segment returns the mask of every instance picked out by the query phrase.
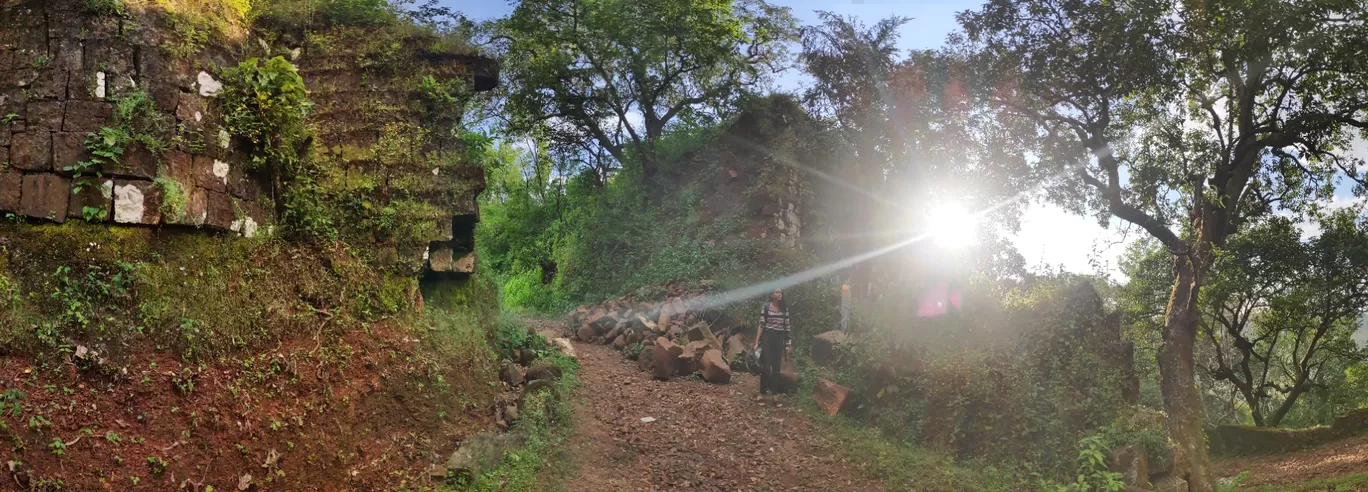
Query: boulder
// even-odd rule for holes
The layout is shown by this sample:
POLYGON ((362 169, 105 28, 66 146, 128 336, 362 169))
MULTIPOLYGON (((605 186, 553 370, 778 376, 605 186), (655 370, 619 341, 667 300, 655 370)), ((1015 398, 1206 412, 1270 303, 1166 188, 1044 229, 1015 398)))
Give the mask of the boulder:
POLYGON ((526 443, 526 437, 522 434, 517 432, 504 434, 485 432, 465 440, 446 462, 446 469, 449 474, 468 477, 477 476, 484 471, 497 465, 507 453, 521 448, 526 443))
POLYGON ((607 331, 607 332, 604 336, 605 343, 610 342, 616 339, 620 335, 622 331, 620 327, 615 327, 607 331))
POLYGON ((503 363, 500 373, 500 378, 511 387, 515 387, 523 383, 524 379, 524 375, 520 367, 511 361, 505 360, 503 363))
POLYGON ((714 333, 706 322, 701 321, 693 324, 686 334, 689 340, 694 341, 701 341, 706 342, 712 349, 722 350, 724 347, 722 343, 714 333))
POLYGON ((647 319, 639 313, 636 317, 642 328, 643 326, 646 330, 655 331, 656 329, 657 323, 653 321, 647 319))
POLYGON ((713 348, 707 341, 691 341, 685 345, 684 353, 698 361, 706 351, 713 348))
POLYGON ((589 314, 589 310, 585 306, 580 306, 570 313, 568 326, 575 326, 586 319, 589 314))
POLYGON ((620 350, 624 348, 627 344, 627 335, 619 335, 615 337, 612 343, 613 348, 620 350))
POLYGON ((850 389, 824 378, 819 378, 813 392, 813 398, 819 408, 829 416, 833 416, 838 413, 849 396, 851 391, 850 389))
POLYGON ((591 342, 596 334, 594 329, 589 324, 585 324, 580 327, 576 332, 576 336, 580 341, 587 342, 591 342))
POLYGON ((838 347, 846 340, 847 336, 845 332, 838 330, 833 330, 818 335, 813 338, 810 352, 813 363, 820 366, 829 367, 835 364, 839 355, 838 347))
POLYGON ((1128 485, 1140 487, 1146 489, 1150 488, 1148 462, 1144 447, 1138 444, 1132 444, 1125 447, 1118 448, 1111 451, 1109 467, 1110 471, 1122 474, 1123 481, 1128 485))
POLYGON ((557 337, 552 340, 555 346, 560 348, 562 353, 572 358, 577 358, 577 354, 571 341, 567 338, 557 337))
POLYGON ((705 352, 702 358, 702 371, 704 379, 710 383, 719 384, 727 384, 730 380, 732 372, 730 368, 723 359, 720 350, 710 349, 705 352))
POLYGON ((670 328, 671 316, 671 308, 669 303, 664 303, 661 307, 658 317, 658 320, 656 326, 653 330, 657 333, 667 333, 670 328))
POLYGON ((738 360, 737 358, 741 356, 747 351, 745 343, 740 335, 734 335, 727 338, 724 345, 725 349, 725 354, 728 360, 738 360))
POLYGON ((559 366, 548 363, 542 363, 529 368, 524 376, 527 381, 542 380, 551 380, 563 376, 563 371, 559 366))
POLYGON ((699 342, 692 342, 688 345, 684 346, 678 358, 676 374, 680 376, 688 376, 699 370, 699 361, 702 355, 702 351, 706 350, 706 346, 701 347, 692 345, 699 342))
POLYGON ((638 356, 637 363, 639 370, 646 371, 652 370, 653 366, 652 364, 654 352, 654 345, 650 346, 644 346, 638 356))
POLYGON ((605 333, 617 325, 620 321, 614 316, 604 314, 606 315, 591 318, 590 322, 588 323, 596 329, 598 333, 605 333))
POLYGON ((653 348, 652 363, 653 377, 660 380, 667 380, 674 376, 679 370, 679 363, 684 352, 684 348, 663 337, 658 337, 653 348))

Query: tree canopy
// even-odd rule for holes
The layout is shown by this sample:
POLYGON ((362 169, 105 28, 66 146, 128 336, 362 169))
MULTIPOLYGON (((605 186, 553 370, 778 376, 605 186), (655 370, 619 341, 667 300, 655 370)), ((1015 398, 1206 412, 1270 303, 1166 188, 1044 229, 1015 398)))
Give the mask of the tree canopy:
POLYGON ((787 9, 756 0, 625 1, 621 0, 531 0, 520 2, 512 14, 497 25, 496 35, 502 42, 510 129, 520 133, 545 127, 550 140, 567 150, 592 153, 602 151, 621 163, 638 162, 643 179, 654 176, 658 168, 657 147, 667 127, 680 117, 724 111, 740 96, 763 83, 788 61, 787 42, 794 38, 797 24, 787 9))

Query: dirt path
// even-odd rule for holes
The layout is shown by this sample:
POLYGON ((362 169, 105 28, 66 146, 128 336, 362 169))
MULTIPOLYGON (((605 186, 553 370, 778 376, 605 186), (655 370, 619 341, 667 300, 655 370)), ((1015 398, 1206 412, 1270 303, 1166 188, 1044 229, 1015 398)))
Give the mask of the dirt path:
POLYGON ((1240 485, 1250 486, 1295 484, 1315 479, 1336 477, 1368 471, 1368 436, 1357 436, 1287 454, 1235 458, 1218 461, 1214 465, 1219 477, 1235 476, 1243 471, 1250 471, 1250 476, 1240 485))
POLYGON ((576 472, 565 485, 568 491, 646 491, 683 489, 709 491, 836 490, 879 491, 885 487, 863 476, 854 464, 841 459, 842 454, 799 409, 793 409, 787 400, 763 404, 757 401, 758 377, 738 373, 729 385, 715 386, 693 378, 656 382, 610 347, 575 343, 582 369, 580 388, 575 396, 576 415, 568 452, 576 462, 576 472), (655 418, 654 422, 641 422, 644 417, 655 418))

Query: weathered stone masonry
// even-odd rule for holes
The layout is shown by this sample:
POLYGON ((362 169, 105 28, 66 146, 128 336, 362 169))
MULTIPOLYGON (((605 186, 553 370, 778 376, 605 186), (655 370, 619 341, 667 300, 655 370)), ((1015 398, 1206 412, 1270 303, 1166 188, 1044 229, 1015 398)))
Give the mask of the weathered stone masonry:
MULTIPOLYGON (((177 39, 158 12, 133 11, 125 18, 93 15, 84 10, 85 1, 0 0, 0 212, 57 222, 90 219, 112 224, 196 227, 210 231, 231 231, 248 237, 270 229, 276 218, 265 177, 247 170, 247 146, 220 129, 215 95, 223 88, 217 74, 250 56, 270 56, 265 41, 244 33, 243 39, 213 39, 188 59, 174 58, 165 47, 177 39), (91 159, 84 144, 91 134, 114 124, 116 99, 137 90, 146 91, 159 113, 175 124, 173 146, 158 155, 136 144, 126 150, 119 163, 99 170, 99 178, 78 180, 67 168, 91 159), (179 219, 162 213, 163 188, 153 181, 159 178, 177 181, 186 194, 184 212, 179 219)), ((306 44, 292 51, 315 105, 310 121, 316 133, 312 156, 344 176, 354 173, 382 174, 387 181, 420 181, 417 198, 451 214, 437 223, 438 234, 424 246, 378 243, 393 250, 399 260, 433 272, 466 274, 475 271, 474 228, 479 216, 476 198, 484 187, 483 171, 450 157, 461 150, 450 141, 433 138, 410 170, 388 167, 375 156, 384 126, 396 122, 426 126, 409 104, 415 97, 414 74, 465 79, 475 92, 492 89, 497 80, 497 65, 481 56, 422 51, 387 68, 366 51, 363 32, 341 30, 313 34, 314 39, 337 38, 337 51, 310 50, 306 44)), ((426 46, 430 40, 415 39, 412 46, 426 46)), ((274 41, 290 43, 288 35, 274 41)))
POLYGON ((274 220, 261 202, 262 184, 244 170, 247 156, 218 129, 210 100, 220 86, 208 67, 225 66, 231 59, 224 47, 206 49, 196 60, 173 60, 158 45, 161 37, 151 24, 90 15, 80 10, 81 2, 8 2, 0 12, 0 117, 7 121, 0 129, 0 171, 0 211, 59 222, 78 218, 123 224, 196 226, 253 235, 274 220), (180 127, 181 142, 158 156, 137 144, 127 148, 118 165, 107 166, 79 194, 72 191, 79 183, 67 169, 90 159, 85 143, 90 134, 111 123, 114 111, 113 98, 137 89, 146 90, 157 108, 180 127), (179 220, 161 214, 161 189, 152 181, 159 176, 175 180, 187 196, 185 212, 179 220))

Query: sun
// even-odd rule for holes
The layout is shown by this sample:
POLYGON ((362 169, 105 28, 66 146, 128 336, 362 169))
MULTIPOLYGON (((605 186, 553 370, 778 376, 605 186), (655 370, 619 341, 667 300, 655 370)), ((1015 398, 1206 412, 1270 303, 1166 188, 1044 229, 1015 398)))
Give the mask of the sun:
POLYGON ((927 217, 928 232, 939 247, 946 249, 959 249, 974 245, 977 241, 977 216, 958 204, 948 203, 933 207, 927 217))

